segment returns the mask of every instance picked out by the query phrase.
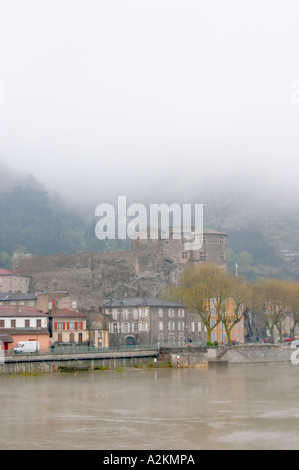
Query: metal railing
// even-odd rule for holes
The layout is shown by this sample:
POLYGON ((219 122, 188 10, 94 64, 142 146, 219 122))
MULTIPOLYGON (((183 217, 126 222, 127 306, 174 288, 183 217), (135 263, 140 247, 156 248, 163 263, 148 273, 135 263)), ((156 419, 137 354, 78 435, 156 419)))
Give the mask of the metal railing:
POLYGON ((168 343, 165 342, 161 343, 151 344, 143 345, 145 344, 133 345, 112 345, 108 347, 98 347, 82 345, 72 345, 62 346, 64 345, 53 346, 48 349, 42 349, 38 352, 24 353, 19 354, 12 351, 5 351, 5 357, 13 357, 15 358, 20 357, 54 355, 78 355, 92 353, 98 353, 134 351, 156 351, 161 349, 170 348, 204 347, 206 346, 206 343, 200 342, 196 343, 172 342, 168 343))

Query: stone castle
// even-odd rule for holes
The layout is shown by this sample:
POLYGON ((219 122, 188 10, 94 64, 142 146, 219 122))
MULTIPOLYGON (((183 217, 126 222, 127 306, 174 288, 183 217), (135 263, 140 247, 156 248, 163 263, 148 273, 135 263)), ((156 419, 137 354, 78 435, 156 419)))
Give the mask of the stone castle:
POLYGON ((127 297, 157 297, 167 285, 176 284, 187 263, 215 262, 225 267, 226 263, 227 234, 209 229, 203 229, 203 243, 200 250, 185 250, 186 238, 175 239, 171 236, 167 239, 158 238, 153 240, 149 238, 132 240, 130 250, 126 250, 86 253, 77 253, 36 256, 30 255, 19 256, 13 259, 14 268, 19 270, 22 274, 31 277, 30 290, 38 290, 69 291, 71 300, 76 301, 79 307, 89 310, 97 310, 102 304, 104 298, 114 297, 118 298, 127 297))

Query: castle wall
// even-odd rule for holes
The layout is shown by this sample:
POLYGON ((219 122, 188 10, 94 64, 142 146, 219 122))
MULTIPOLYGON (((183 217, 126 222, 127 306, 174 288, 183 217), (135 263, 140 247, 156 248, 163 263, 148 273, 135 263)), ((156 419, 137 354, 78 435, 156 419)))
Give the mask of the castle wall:
MULTIPOLYGON (((157 297, 167 285, 178 283, 179 278, 184 269, 187 262, 202 262, 200 253, 193 251, 188 251, 188 259, 182 256, 184 246, 181 240, 170 239, 166 240, 138 240, 132 241, 132 249, 107 252, 62 254, 39 256, 25 256, 14 259, 14 263, 23 275, 31 276, 30 290, 46 291, 69 291, 70 301, 77 301, 78 309, 82 307, 89 310, 96 309, 102 305, 103 297, 134 297, 138 296, 157 297)), ((219 252, 225 253, 226 245, 226 237, 224 236, 223 246, 219 241, 222 234, 215 232, 206 235, 206 244, 208 255, 207 260, 219 262, 225 266, 225 261, 219 261, 219 252)))

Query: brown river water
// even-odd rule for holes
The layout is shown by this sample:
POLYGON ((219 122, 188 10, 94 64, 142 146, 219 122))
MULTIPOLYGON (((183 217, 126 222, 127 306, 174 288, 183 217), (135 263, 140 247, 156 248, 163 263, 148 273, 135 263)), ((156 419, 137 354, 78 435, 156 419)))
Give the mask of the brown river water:
POLYGON ((275 364, 235 365, 198 369, 162 369, 84 372, 31 376, 0 376, 1 413, 0 418, 0 449, 54 450, 58 449, 83 450, 161 450, 165 449, 184 450, 294 449, 299 451, 299 365, 275 364))

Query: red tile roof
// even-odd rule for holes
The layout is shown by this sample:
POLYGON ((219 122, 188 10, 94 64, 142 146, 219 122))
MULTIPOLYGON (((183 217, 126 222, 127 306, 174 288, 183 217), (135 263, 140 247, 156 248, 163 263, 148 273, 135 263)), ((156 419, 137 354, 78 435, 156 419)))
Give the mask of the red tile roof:
POLYGON ((77 311, 65 308, 65 309, 58 310, 51 314, 53 315, 50 316, 55 317, 74 318, 81 317, 85 318, 86 316, 85 314, 77 311))
POLYGON ((4 268, 0 268, 0 276, 13 276, 11 275, 16 276, 29 277, 31 276, 24 276, 17 271, 12 271, 4 268))
POLYGON ((32 317, 43 317, 47 316, 41 311, 34 308, 22 305, 0 305, 0 317, 32 317))

